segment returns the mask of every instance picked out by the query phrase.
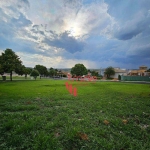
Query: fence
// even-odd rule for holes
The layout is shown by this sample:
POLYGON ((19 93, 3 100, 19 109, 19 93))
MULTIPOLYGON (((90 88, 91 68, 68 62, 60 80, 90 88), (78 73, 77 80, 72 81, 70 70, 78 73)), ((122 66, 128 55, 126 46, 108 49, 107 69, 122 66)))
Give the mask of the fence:
POLYGON ((121 76, 121 81, 150 81, 150 76, 121 76))

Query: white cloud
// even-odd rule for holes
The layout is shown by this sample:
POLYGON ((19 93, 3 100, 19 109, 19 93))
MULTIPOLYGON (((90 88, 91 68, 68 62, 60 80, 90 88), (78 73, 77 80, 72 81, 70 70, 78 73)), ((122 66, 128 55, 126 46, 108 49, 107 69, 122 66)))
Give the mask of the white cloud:
POLYGON ((26 66, 33 67, 38 64, 46 66, 48 68, 52 67, 57 68, 72 68, 75 64, 79 63, 83 63, 87 68, 93 68, 97 67, 96 63, 94 61, 82 60, 79 61, 78 59, 65 59, 61 56, 58 56, 50 57, 36 54, 32 55, 26 53, 20 52, 15 53, 20 57, 23 62, 24 65, 26 66))
POLYGON ((93 3, 90 5, 84 5, 79 1, 71 1, 70 3, 66 3, 65 7, 64 8, 63 1, 64 0, 59 0, 59 5, 57 1, 52 0, 50 4, 49 2, 43 4, 42 1, 38 1, 36 4, 31 1, 30 9, 27 13, 28 18, 35 24, 39 25, 42 24, 46 24, 47 31, 48 30, 56 31, 59 34, 65 31, 70 31, 72 36, 82 36, 86 34, 90 34, 94 32, 95 34, 106 33, 110 30, 111 26, 113 26, 115 22, 113 18, 107 13, 108 9, 108 5, 107 4, 103 2, 97 3, 93 3))
POLYGON ((1 53, 5 51, 0 49, 0 54, 3 54, 1 53))
MULTIPOLYGON (((70 3, 66 3, 62 0, 59 3, 53 0, 51 2, 47 1, 46 2, 40 1, 36 3, 30 0, 30 9, 27 11, 19 9, 21 8, 29 6, 22 1, 18 3, 18 0, 11 0, 8 4, 3 1, 2 6, 4 6, 3 10, 6 14, 7 18, 16 16, 16 20, 20 16, 20 13, 23 13, 24 20, 27 22, 31 21, 31 23, 27 25, 18 28, 14 27, 14 32, 16 37, 15 38, 24 40, 32 42, 35 44, 35 48, 43 48, 43 50, 50 50, 53 46, 55 49, 55 45, 51 45, 43 41, 46 39, 54 39, 58 37, 57 33, 58 34, 65 33, 66 31, 70 31, 70 36, 74 36, 75 39, 79 39, 80 42, 82 36, 84 40, 89 36, 84 35, 98 34, 107 34, 109 33, 114 22, 112 17, 107 13, 108 6, 104 2, 98 3, 93 3, 90 5, 82 5, 81 1, 71 1, 70 3), (9 9, 8 6, 11 7, 10 11, 6 11, 9 9), (14 7, 16 5, 19 7, 14 7), (38 21, 35 19, 38 18, 38 21)), ((67 51, 71 51, 71 47, 68 47, 64 45, 60 44, 61 47, 56 47, 62 49, 66 48, 67 51)), ((71 37, 70 38, 73 42, 74 46, 80 43, 75 40, 71 37)), ((20 26, 22 20, 17 20, 20 26)), ((83 48, 82 44, 78 47, 82 47, 79 51, 83 48)), ((79 50, 75 48, 74 52, 79 50)), ((66 45, 67 43, 69 41, 66 41, 66 45)))
POLYGON ((20 15, 20 12, 24 14, 25 16, 25 12, 28 10, 29 6, 28 0, 11 0, 7 1, 5 0, 1 0, 0 3, 0 7, 7 16, 8 17, 11 19, 12 17, 18 19, 20 15))

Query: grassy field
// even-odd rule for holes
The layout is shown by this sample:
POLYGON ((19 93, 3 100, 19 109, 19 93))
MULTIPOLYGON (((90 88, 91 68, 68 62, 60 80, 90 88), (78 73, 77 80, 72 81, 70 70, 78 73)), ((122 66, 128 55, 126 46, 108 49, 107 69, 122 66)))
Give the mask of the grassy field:
POLYGON ((0 81, 0 150, 28 150, 26 149, 35 150, 150 150, 150 84, 140 84, 113 82, 82 83, 77 81, 71 82, 72 85, 77 88, 78 95, 75 97, 68 92, 65 86, 65 80, 38 80, 36 81, 32 80, 22 81, 17 80, 10 82, 6 82, 0 81))

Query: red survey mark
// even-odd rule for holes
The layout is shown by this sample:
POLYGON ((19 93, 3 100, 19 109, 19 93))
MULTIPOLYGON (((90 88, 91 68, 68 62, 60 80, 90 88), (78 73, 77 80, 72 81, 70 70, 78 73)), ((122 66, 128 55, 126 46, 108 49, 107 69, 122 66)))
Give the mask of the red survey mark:
POLYGON ((74 96, 77 96, 77 88, 72 86, 73 85, 68 83, 68 82, 64 83, 66 84, 66 88, 69 92, 71 94, 74 96))
MULTIPOLYGON (((88 85, 86 84, 81 83, 82 82, 91 82, 95 83, 92 81, 97 81, 97 77, 95 76, 85 75, 87 76, 76 76, 73 78, 72 79, 72 75, 68 73, 68 75, 67 76, 69 81, 80 81, 80 83, 82 84, 77 84, 80 85, 88 85)), ((77 88, 72 86, 72 84, 70 84, 67 82, 65 83, 66 87, 66 88, 69 92, 71 94, 74 96, 77 96, 77 88)))

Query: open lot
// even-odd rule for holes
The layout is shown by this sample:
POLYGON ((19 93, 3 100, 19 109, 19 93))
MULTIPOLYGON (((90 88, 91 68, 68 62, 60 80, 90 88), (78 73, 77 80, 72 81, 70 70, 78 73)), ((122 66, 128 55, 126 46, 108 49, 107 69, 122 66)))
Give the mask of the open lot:
POLYGON ((72 85, 77 88, 78 94, 76 98, 68 92, 65 86, 65 80, 59 80, 39 79, 36 81, 32 80, 28 81, 20 81, 15 80, 11 82, 4 82, 0 81, 0 150, 10 149, 13 150, 25 150, 29 149, 34 150, 77 150, 81 149, 90 150, 125 150, 129 149, 138 150, 148 150, 150 147, 150 84, 142 84, 111 82, 82 83, 78 81, 71 81, 72 85))

